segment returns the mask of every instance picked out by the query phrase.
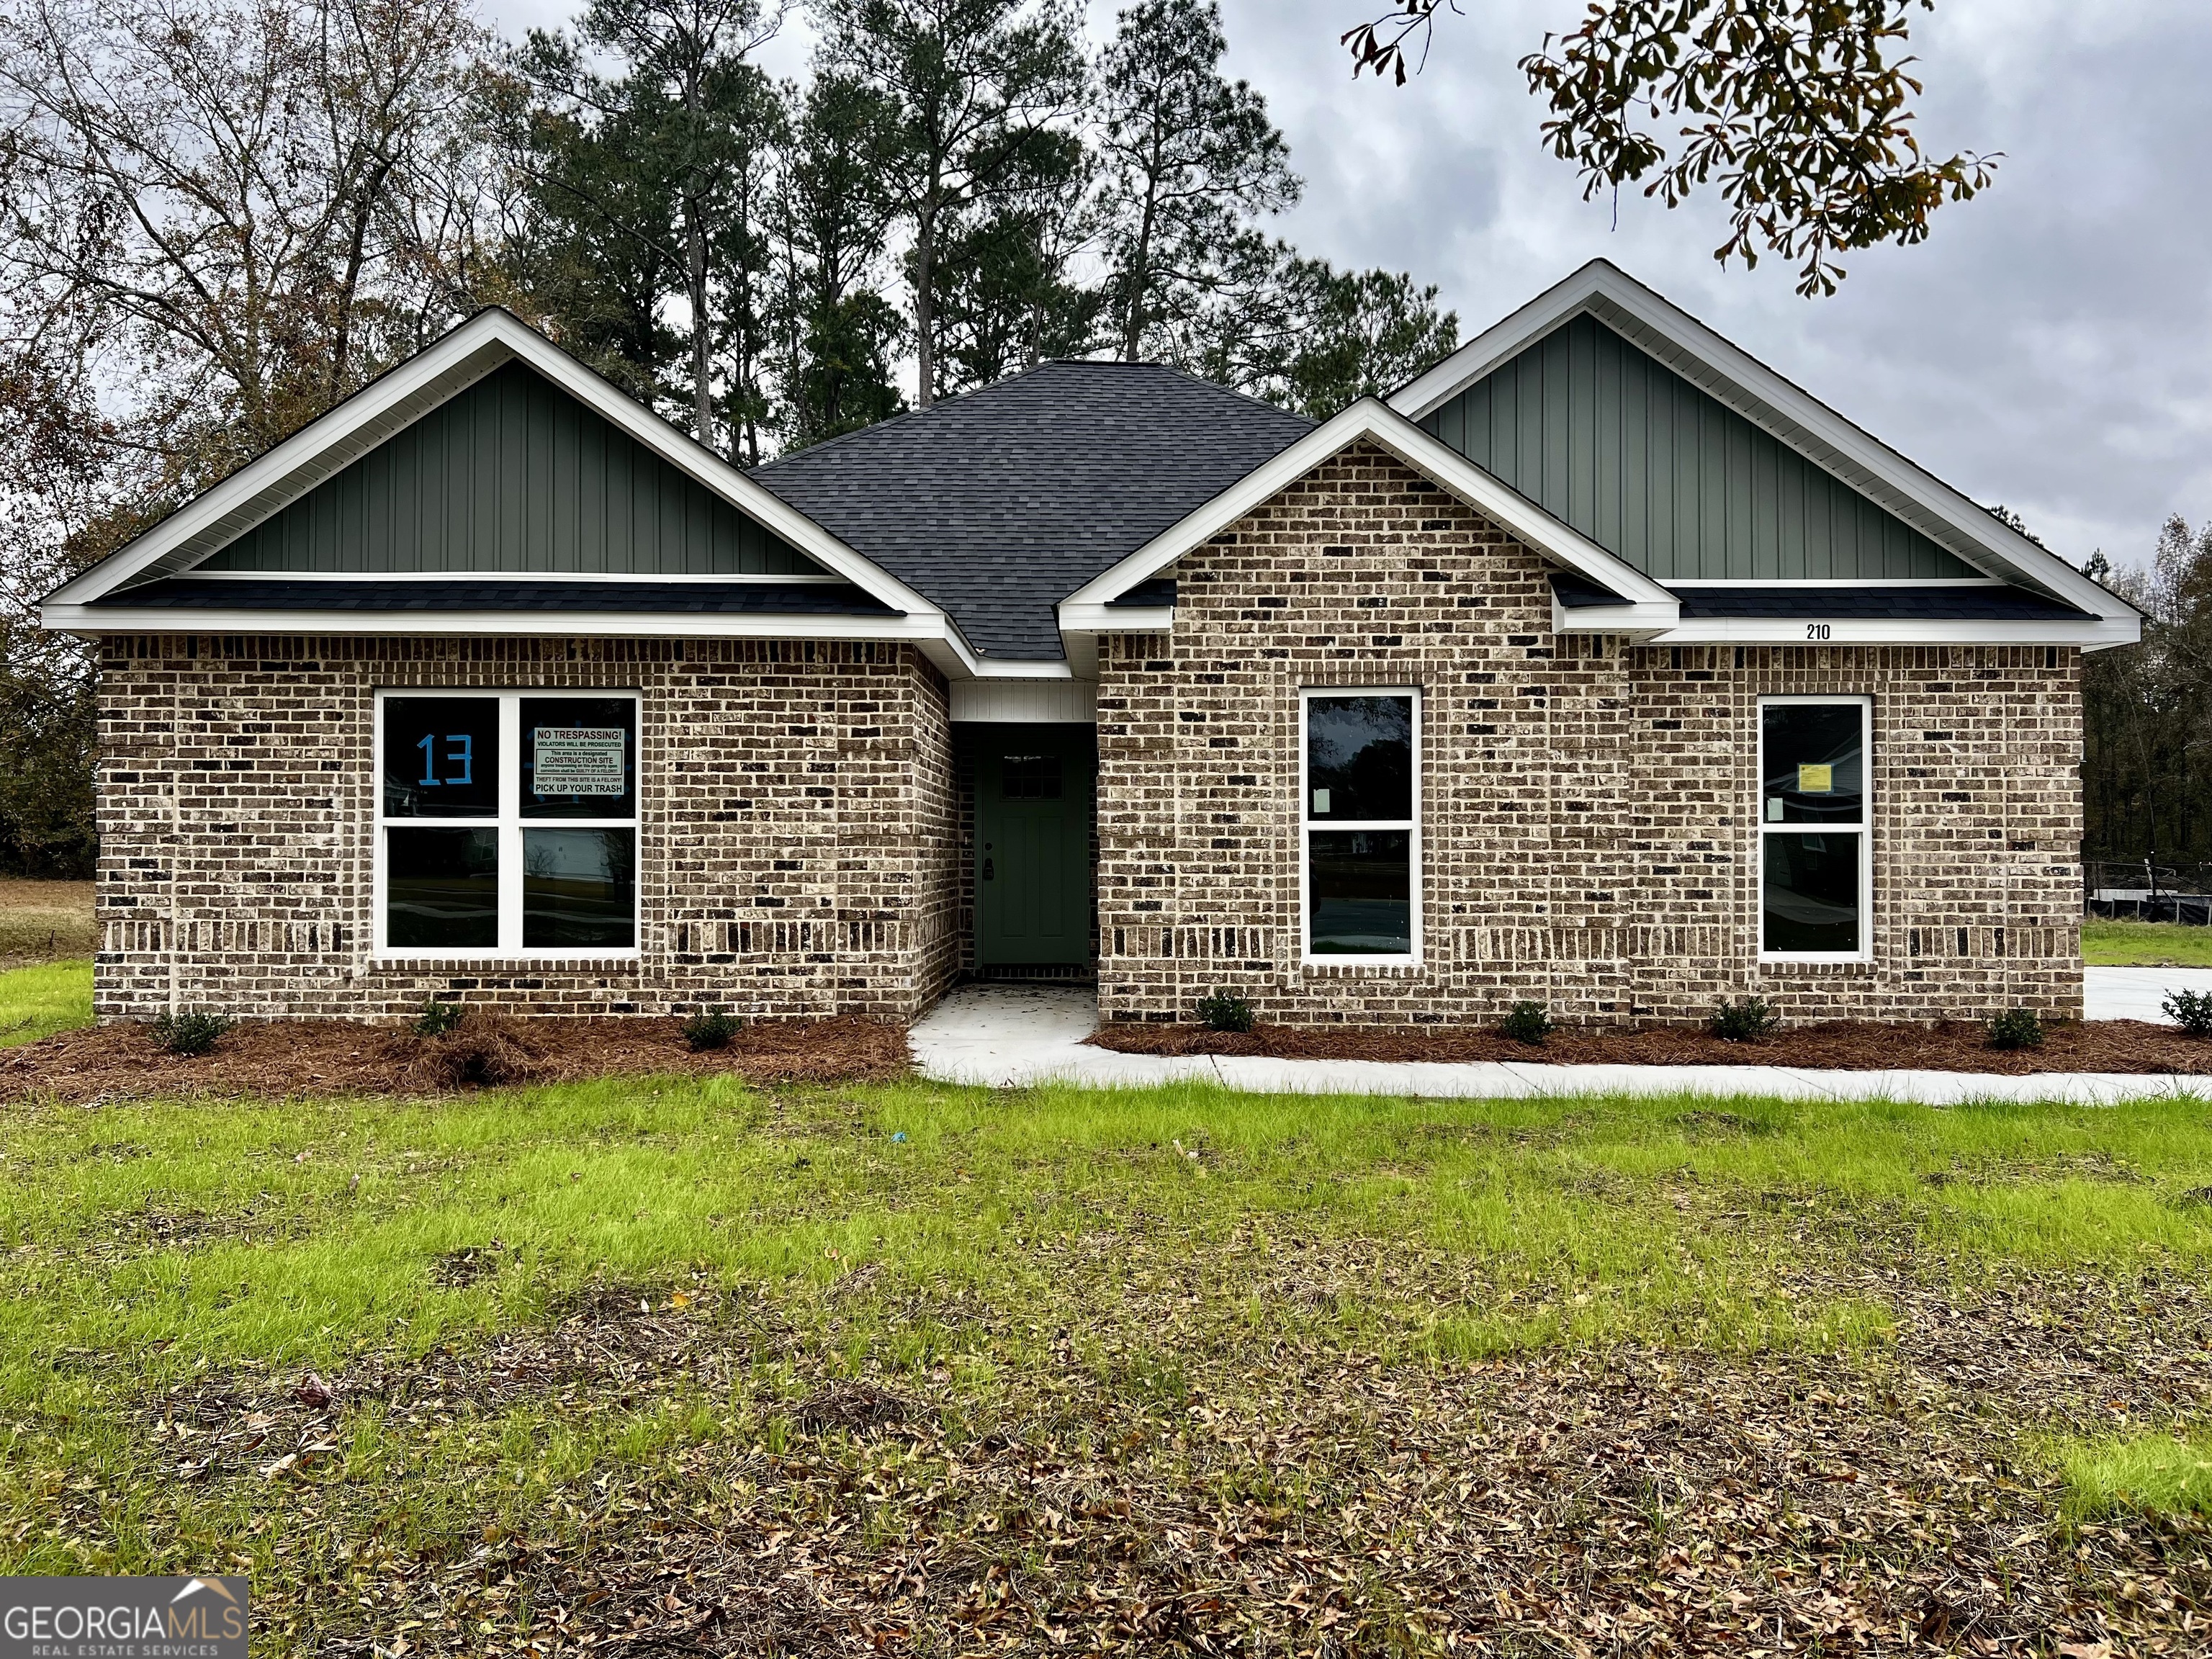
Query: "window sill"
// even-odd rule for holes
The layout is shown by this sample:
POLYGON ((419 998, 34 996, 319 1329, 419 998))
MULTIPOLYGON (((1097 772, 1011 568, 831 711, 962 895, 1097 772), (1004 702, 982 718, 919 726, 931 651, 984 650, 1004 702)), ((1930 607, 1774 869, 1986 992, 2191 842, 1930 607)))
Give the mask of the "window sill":
POLYGON ((1871 957, 1863 956, 1761 956, 1758 959, 1758 971, 1784 977, 1831 975, 1871 975, 1875 966, 1871 957))
POLYGON ((1425 963, 1418 957, 1304 957, 1300 967, 1307 974, 1333 976, 1369 974, 1408 975, 1425 971, 1425 963))
POLYGON ((377 952, 368 959, 370 971, 406 972, 433 971, 534 970, 555 968, 573 969, 637 969, 642 965, 642 952, 631 951, 520 953, 419 953, 377 952))

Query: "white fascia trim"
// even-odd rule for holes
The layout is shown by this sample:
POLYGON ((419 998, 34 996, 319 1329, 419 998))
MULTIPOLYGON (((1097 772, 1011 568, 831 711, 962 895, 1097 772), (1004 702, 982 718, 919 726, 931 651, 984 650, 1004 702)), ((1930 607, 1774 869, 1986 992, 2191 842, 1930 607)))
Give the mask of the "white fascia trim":
POLYGON ((1390 396, 1391 408, 1416 422, 1509 358, 1584 309, 1634 338, 1641 330, 1658 337, 1703 371, 1687 377, 1784 443, 1857 488, 1869 481, 1918 509, 1899 516, 1932 519, 1952 533, 1942 539, 1962 557, 2002 580, 2007 573, 2026 578, 2098 617, 2112 620, 2133 609, 2065 561, 2008 527, 1968 498, 1878 440, 1609 262, 1595 258, 1390 396))
POLYGON ((1371 441, 1530 546, 1638 605, 1674 606, 1671 593, 1514 491, 1374 398, 1363 398, 1061 601, 1063 617, 1068 607, 1103 606, 1223 531, 1342 450, 1362 439, 1371 441))
POLYGON ((1553 602, 1553 633, 1557 634, 1593 634, 1650 636, 1676 628, 1680 622, 1678 605, 1643 605, 1566 607, 1554 596, 1553 602))
POLYGON ((967 677, 977 679, 1064 680, 1076 678, 1069 664, 1063 660, 1029 659, 1005 659, 977 657, 967 677))
POLYGON ((941 609, 853 550, 739 470, 683 434, 502 309, 486 310, 366 387, 49 596, 55 604, 75 605, 103 596, 169 560, 179 569, 236 539, 353 460, 507 362, 520 359, 690 477, 831 570, 896 610, 942 619, 941 609))
POLYGON ((1127 606, 1063 602, 1058 606, 1059 627, 1062 634, 1103 635, 1163 633, 1173 630, 1175 606, 1127 606))
MULTIPOLYGON (((945 629, 942 617, 842 617, 811 615, 678 615, 640 612, 389 611, 219 609, 74 605, 50 602, 40 608, 42 626, 85 635, 484 635, 510 637, 592 636, 879 640, 916 644, 955 678, 973 677, 979 665, 957 635, 945 629)), ((1046 665, 1024 665, 1026 677, 1037 678, 1046 665)))
MULTIPOLYGON (((2140 619, 2130 616, 2073 623, 1908 619, 1845 619, 1696 618, 1650 637, 1650 644, 1883 645, 1973 644, 2014 645, 2075 645, 2089 653, 2137 641, 2140 619)), ((1595 631, 1580 624, 1570 631, 1595 631)))

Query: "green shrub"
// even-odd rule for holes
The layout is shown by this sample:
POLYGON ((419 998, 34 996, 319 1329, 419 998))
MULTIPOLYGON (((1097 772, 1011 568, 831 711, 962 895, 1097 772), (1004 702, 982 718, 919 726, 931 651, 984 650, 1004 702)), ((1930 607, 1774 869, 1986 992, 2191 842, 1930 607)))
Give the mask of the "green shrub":
POLYGON ((1503 1035, 1514 1041, 1529 1046, 1542 1046, 1556 1027, 1543 1004, 1532 1000, 1521 1000, 1513 1004, 1500 1027, 1503 1035))
POLYGON ((1255 1010, 1247 1000, 1224 989, 1202 999, 1197 1004, 1197 1016, 1209 1028, 1217 1031, 1242 1033, 1251 1031, 1255 1022, 1255 1010))
POLYGON ((726 1048, 741 1028, 741 1022, 726 1009, 701 1010, 684 1022, 682 1034, 688 1046, 695 1052, 726 1048))
POLYGON ((1779 1024, 1779 1015, 1763 998, 1749 995, 1717 1005, 1708 1025, 1712 1036, 1729 1042, 1754 1042, 1771 1033, 1779 1024))
POLYGON ((418 1036, 431 1037, 444 1036, 453 1031, 462 1022, 463 1008, 459 1003, 440 1001, 432 999, 426 1001, 421 1012, 412 1023, 412 1030, 418 1036))
POLYGON ((162 1014, 154 1023, 153 1032, 156 1041, 164 1050, 178 1055, 198 1055, 209 1053, 235 1023, 227 1015, 206 1012, 185 1011, 162 1014))
POLYGON ((2015 1009, 1995 1015, 1986 1022, 1988 1044, 1992 1048, 2005 1050, 2041 1048, 2045 1036, 2043 1021, 2033 1010, 2015 1009))
POLYGON ((2163 1000, 2162 1009, 2168 1018, 2173 1020, 2191 1036, 2212 1037, 2212 992, 2197 992, 2185 989, 2171 993, 2163 1000))

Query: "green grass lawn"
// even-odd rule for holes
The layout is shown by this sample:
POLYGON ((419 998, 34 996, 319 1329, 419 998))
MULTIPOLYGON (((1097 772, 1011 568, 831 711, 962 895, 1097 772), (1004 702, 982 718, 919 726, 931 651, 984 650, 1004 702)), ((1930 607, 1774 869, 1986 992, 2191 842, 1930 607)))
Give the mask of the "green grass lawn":
POLYGON ((0 972, 0 1048, 33 1042, 57 1032, 92 1023, 92 964, 88 960, 46 963, 0 972))
POLYGON ((2085 962, 2090 965, 2212 967, 2212 928, 2166 923, 2090 921, 2082 925, 2082 949, 2085 962))
POLYGON ((1540 1649, 1559 1631, 1633 1632, 1702 1652, 1780 1624, 1797 1644, 1927 1620, 1928 1596, 1990 1638, 2161 1637, 2212 1601, 2203 1479, 2161 1448, 2199 1443, 2212 1371, 2212 1115, 2200 1102, 1931 1109, 1685 1099, 1484 1103, 1255 1097, 1206 1090, 988 1092, 927 1085, 766 1091, 693 1079, 607 1082, 447 1100, 182 1103, 17 1110, 0 1123, 0 1572, 248 1571, 264 1653, 406 1640, 411 1651, 566 1652, 613 1640, 750 1642, 760 1652, 1079 1648, 1424 1654, 1476 1636, 1540 1649))

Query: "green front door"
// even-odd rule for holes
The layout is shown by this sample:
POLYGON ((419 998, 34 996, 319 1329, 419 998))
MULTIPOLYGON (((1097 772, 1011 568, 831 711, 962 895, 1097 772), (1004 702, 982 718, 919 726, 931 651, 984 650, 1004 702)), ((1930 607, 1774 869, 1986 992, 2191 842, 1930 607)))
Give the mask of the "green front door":
POLYGON ((976 965, 1089 964, 1092 959, 1091 830, 1096 766, 1094 732, 1090 726, 1036 725, 977 727, 975 887, 976 965))

